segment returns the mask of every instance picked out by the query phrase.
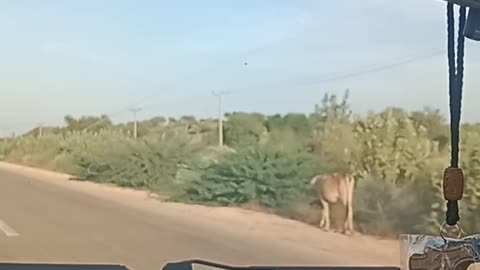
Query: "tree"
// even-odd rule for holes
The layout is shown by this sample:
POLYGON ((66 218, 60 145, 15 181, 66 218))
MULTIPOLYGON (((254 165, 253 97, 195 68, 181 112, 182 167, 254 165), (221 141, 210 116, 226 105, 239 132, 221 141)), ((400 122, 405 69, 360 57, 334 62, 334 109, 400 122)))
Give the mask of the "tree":
POLYGON ((310 117, 310 124, 313 130, 313 136, 311 145, 313 150, 319 157, 322 162, 322 168, 329 171, 333 171, 354 172, 356 168, 356 160, 359 158, 355 155, 358 143, 353 128, 350 107, 348 103, 349 90, 346 90, 341 101, 337 101, 337 96, 325 94, 323 99, 321 105, 316 105, 314 113, 310 117))
POLYGON ((279 114, 274 114, 276 115, 268 116, 267 117, 265 123, 267 130, 270 133, 276 130, 281 130, 284 128, 285 124, 284 118, 279 114))
POLYGON ((307 138, 311 136, 312 132, 312 131, 309 120, 308 119, 305 114, 299 114, 289 113, 291 114, 287 114, 284 118, 284 122, 286 126, 287 127, 294 131, 297 136, 307 138))
POLYGON ((427 130, 422 126, 417 126, 408 113, 393 109, 388 109, 378 114, 372 114, 367 117, 356 122, 355 127, 356 136, 361 147, 356 151, 359 157, 357 167, 364 175, 371 175, 386 182, 399 183, 408 182, 414 180, 415 176, 427 165, 427 161, 438 155, 438 144, 432 141, 428 137, 427 130))
POLYGON ((95 132, 101 130, 112 127, 113 123, 107 115, 101 115, 100 117, 94 116, 82 116, 77 119, 70 115, 64 116, 64 120, 67 126, 66 129, 69 131, 85 131, 83 130, 95 132))
POLYGON ((415 122, 417 126, 423 126, 427 131, 428 136, 430 139, 438 142, 441 149, 445 148, 448 144, 449 140, 449 130, 446 121, 445 117, 441 114, 439 110, 435 110, 431 108, 427 107, 420 111, 416 111, 412 112, 411 117, 415 122))
POLYGON ((225 144, 235 147, 251 146, 259 143, 261 139, 266 133, 266 128, 264 124, 265 118, 262 114, 254 113, 232 113, 227 116, 227 120, 225 123, 225 144))

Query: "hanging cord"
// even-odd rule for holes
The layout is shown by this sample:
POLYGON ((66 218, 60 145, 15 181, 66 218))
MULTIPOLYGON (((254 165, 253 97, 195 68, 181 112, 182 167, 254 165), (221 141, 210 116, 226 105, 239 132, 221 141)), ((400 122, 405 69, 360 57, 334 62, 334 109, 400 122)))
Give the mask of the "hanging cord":
MULTIPOLYGON (((454 23, 454 5, 451 3, 447 3, 447 21, 448 43, 448 55, 449 77, 449 91, 450 113, 451 148, 451 157, 450 168, 459 168, 459 134, 461 110, 462 91, 463 85, 464 61, 464 52, 465 38, 463 33, 464 31, 466 19, 466 7, 460 7, 459 23, 457 47, 457 63, 455 63, 455 56, 454 23)), ((459 217, 458 200, 447 200, 446 223, 451 226, 456 225, 460 218, 459 217)))

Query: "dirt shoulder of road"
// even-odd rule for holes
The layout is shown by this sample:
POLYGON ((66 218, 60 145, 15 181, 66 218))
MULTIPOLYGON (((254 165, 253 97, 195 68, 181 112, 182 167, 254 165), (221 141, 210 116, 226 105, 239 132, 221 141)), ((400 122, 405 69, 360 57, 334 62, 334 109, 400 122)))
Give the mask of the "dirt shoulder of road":
POLYGON ((345 254, 345 265, 360 264, 365 265, 399 265, 400 257, 399 241, 384 239, 378 239, 370 236, 362 235, 347 236, 331 232, 325 232, 315 227, 296 221, 287 219, 277 216, 238 208, 224 207, 209 207, 197 205, 188 205, 179 203, 163 202, 156 196, 149 192, 130 189, 84 181, 72 181, 70 175, 0 161, 0 169, 47 182, 103 199, 112 201, 131 208, 151 212, 197 224, 201 226, 215 226, 223 230, 227 230, 233 233, 254 235, 262 239, 273 239, 287 242, 293 248, 300 248, 311 251, 320 250, 338 254, 345 254))

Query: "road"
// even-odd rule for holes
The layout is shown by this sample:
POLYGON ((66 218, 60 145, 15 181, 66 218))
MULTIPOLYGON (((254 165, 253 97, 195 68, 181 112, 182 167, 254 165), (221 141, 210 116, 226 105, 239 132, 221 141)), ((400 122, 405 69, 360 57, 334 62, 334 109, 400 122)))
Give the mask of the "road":
POLYGON ((292 221, 279 231, 273 232, 276 225, 285 222, 279 218, 270 224, 272 218, 268 216, 266 225, 259 219, 242 217, 221 223, 220 212, 202 211, 196 209, 185 211, 181 215, 176 207, 169 207, 156 200, 147 201, 122 194, 112 194, 107 187, 86 182, 69 181, 48 173, 39 174, 35 171, 27 173, 19 173, 17 168, 13 170, 2 162, 0 170, 0 261, 9 262, 84 263, 112 263, 125 265, 131 269, 141 270, 160 269, 167 262, 195 258, 199 258, 231 264, 248 265, 255 264, 270 265, 274 264, 291 265, 378 265, 392 262, 397 263, 395 256, 389 256, 398 253, 389 245, 383 245, 360 238, 355 241, 335 234, 321 235, 317 229, 292 221), (369 257, 373 248, 382 254, 369 257), (348 241, 337 247, 333 247, 344 240, 348 241), (93 185, 103 187, 93 189, 93 185), (243 222, 247 219, 251 224, 243 222))
POLYGON ((56 184, 6 170, 0 169, 0 261, 15 262, 59 262, 110 263, 123 264, 132 269, 147 270, 161 268, 166 262, 192 258, 202 258, 232 264, 296 264, 315 265, 342 264, 345 254, 303 248, 299 245, 289 245, 288 242, 266 237, 262 239, 258 235, 226 229, 204 221, 193 213, 188 217, 175 217, 171 212, 153 211, 143 211, 132 202, 130 208, 127 199, 122 203, 79 191, 64 184, 56 184))

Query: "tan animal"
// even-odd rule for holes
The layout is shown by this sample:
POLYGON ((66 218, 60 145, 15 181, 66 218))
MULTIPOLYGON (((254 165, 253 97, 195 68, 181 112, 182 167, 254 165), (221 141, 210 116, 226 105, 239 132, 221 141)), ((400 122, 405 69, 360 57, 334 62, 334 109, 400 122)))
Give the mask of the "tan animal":
POLYGON ((330 205, 338 202, 339 200, 346 208, 347 212, 346 219, 344 223, 344 229, 343 233, 348 234, 353 233, 353 191, 355 178, 350 174, 341 174, 335 173, 328 175, 318 175, 313 178, 310 183, 318 194, 323 208, 320 224, 320 227, 325 230, 330 230, 330 205))

